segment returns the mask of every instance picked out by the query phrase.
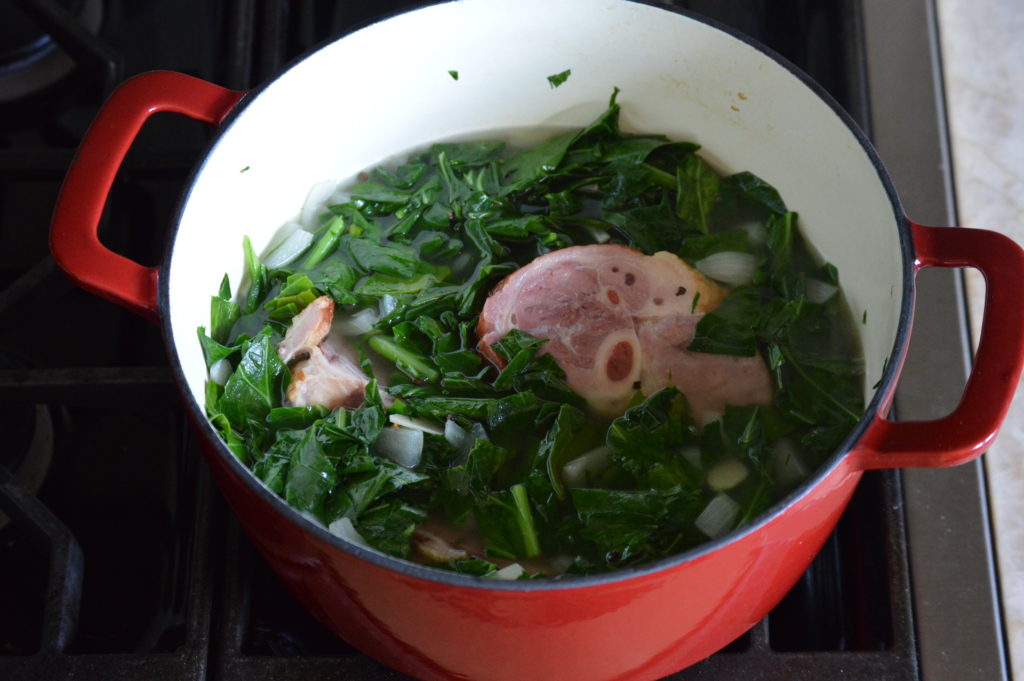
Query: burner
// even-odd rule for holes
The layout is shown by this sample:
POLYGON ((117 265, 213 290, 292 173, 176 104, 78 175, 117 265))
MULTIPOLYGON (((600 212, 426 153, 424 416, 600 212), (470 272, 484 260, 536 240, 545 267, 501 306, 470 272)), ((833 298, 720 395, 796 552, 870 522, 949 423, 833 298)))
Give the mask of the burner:
POLYGON ((103 16, 103 0, 60 0, 55 7, 45 7, 30 0, 24 3, 30 11, 25 11, 9 0, 0 5, 0 103, 8 103, 28 98, 61 81, 75 70, 76 62, 61 47, 61 39, 50 34, 55 31, 52 23, 69 19, 91 34, 98 32, 103 16), (59 12, 59 18, 54 18, 54 8, 59 12))
MULTIPOLYGON (((4 433, 5 445, 0 451, 0 465, 7 469, 29 492, 36 493, 41 488, 51 465, 54 449, 54 423, 49 407, 42 405, 33 405, 13 403, 0 410, 0 432, 4 433)), ((12 353, 0 348, 0 370, 29 368, 27 363, 12 353)), ((0 530, 9 523, 9 517, 0 511, 0 530)))

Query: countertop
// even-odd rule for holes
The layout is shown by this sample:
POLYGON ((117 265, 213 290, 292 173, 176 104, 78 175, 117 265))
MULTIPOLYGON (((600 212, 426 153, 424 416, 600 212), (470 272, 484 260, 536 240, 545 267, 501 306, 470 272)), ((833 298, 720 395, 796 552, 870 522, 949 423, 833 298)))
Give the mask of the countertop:
MULTIPOLYGON (((1017 0, 936 0, 959 225, 1000 231, 1024 245, 1024 40, 1024 4, 1017 0)), ((1006 634, 1014 680, 1024 680, 1024 391, 1020 386, 1000 435, 984 458, 989 485, 1006 634)), ((977 339, 983 305, 984 281, 977 271, 967 270, 965 279, 973 339, 977 339)))

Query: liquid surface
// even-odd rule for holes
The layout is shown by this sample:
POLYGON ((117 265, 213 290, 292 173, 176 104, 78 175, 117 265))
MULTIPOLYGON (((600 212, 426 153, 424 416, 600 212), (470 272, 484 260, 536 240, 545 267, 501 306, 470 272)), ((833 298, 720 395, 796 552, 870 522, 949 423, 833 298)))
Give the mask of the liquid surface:
POLYGON ((200 334, 211 371, 206 410, 231 449, 271 490, 339 535, 395 556, 475 575, 510 579, 601 572, 669 556, 747 524, 799 484, 836 449, 862 414, 862 363, 833 267, 816 261, 799 234, 798 220, 771 186, 747 172, 724 176, 704 162, 694 144, 619 132, 614 96, 608 110, 586 129, 536 133, 531 147, 467 140, 435 144, 403 161, 390 160, 343 189, 316 188, 292 228, 265 255, 269 268, 247 247, 248 291, 235 302, 228 281, 213 300, 211 326, 200 334))

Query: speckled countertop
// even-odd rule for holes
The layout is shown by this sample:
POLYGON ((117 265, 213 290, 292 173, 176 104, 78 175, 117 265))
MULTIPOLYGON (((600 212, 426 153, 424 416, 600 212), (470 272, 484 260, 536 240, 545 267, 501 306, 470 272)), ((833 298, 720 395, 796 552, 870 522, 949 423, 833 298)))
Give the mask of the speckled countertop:
MULTIPOLYGON (((998 230, 1024 245, 1024 40, 1024 4, 1018 0, 937 0, 954 177, 960 225, 998 230)), ((988 476, 1007 637, 1015 679, 1024 680, 1024 391, 1020 387, 1000 436, 984 458, 988 476)), ((975 339, 983 305, 984 282, 979 273, 969 270, 966 276, 968 303, 975 339)))

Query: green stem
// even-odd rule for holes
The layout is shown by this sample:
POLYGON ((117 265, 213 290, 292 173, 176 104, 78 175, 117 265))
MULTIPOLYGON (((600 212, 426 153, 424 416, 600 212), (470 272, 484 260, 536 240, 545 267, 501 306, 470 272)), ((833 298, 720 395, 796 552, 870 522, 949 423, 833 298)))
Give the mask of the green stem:
POLYGON ((653 165, 648 163, 644 163, 643 166, 651 175, 654 180, 667 189, 673 190, 677 189, 677 179, 674 175, 660 169, 653 165))
POLYGON ((430 364, 429 360, 418 353, 399 344, 392 336, 385 334, 379 334, 369 338, 368 342, 371 348, 387 359, 393 362, 397 368, 414 380, 418 380, 426 382, 436 382, 440 377, 439 371, 430 364))
POLYGON ((342 216, 338 215, 332 219, 323 235, 302 264, 301 269, 311 269, 322 262, 323 260, 336 250, 341 237, 345 230, 345 224, 342 216))
POLYGON ((531 509, 525 486, 521 483, 513 485, 510 489, 517 513, 517 520, 524 542, 527 558, 532 558, 540 555, 540 547, 533 520, 531 509))

